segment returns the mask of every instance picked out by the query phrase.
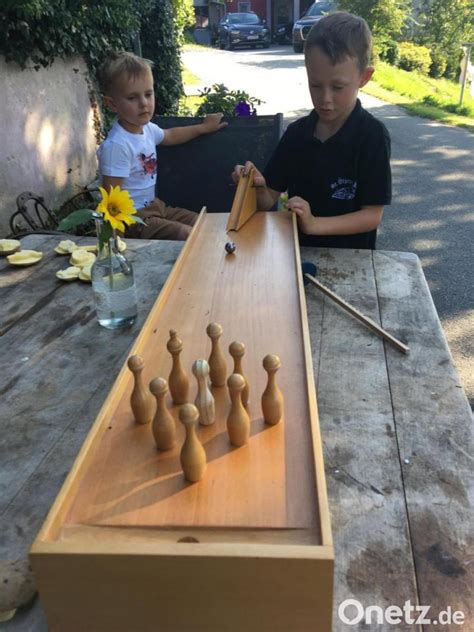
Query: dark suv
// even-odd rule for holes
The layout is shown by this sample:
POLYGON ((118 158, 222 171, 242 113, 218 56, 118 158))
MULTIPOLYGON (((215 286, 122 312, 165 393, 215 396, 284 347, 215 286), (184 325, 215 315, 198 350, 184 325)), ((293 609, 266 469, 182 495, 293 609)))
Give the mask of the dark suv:
POLYGON ((317 0, 312 4, 301 18, 295 22, 293 26, 292 37, 293 48, 295 53, 301 53, 303 50, 305 40, 312 26, 327 13, 337 10, 336 2, 329 0, 317 0))
POLYGON ((218 32, 218 44, 221 49, 231 50, 239 46, 249 46, 253 48, 259 45, 268 48, 270 44, 271 38, 270 31, 262 20, 254 12, 247 12, 245 13, 229 13, 220 21, 218 32))

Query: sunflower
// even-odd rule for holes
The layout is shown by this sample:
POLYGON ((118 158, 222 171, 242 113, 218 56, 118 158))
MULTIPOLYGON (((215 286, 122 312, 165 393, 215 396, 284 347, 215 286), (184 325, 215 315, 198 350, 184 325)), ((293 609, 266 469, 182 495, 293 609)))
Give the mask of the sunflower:
POLYGON ((136 222, 136 218, 132 217, 137 212, 134 207, 133 202, 127 190, 121 190, 119 185, 111 188, 108 194, 104 188, 99 187, 102 196, 102 200, 97 207, 97 211, 103 214, 104 221, 108 221, 113 229, 117 229, 123 232, 125 231, 125 224, 130 225, 136 222))

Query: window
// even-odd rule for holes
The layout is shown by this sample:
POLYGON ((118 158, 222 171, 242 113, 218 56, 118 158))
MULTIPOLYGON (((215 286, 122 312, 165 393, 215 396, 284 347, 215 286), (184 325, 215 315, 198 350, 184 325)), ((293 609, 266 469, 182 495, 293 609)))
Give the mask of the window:
POLYGON ((241 12, 247 12, 251 11, 251 2, 249 1, 247 2, 238 2, 238 11, 241 12))

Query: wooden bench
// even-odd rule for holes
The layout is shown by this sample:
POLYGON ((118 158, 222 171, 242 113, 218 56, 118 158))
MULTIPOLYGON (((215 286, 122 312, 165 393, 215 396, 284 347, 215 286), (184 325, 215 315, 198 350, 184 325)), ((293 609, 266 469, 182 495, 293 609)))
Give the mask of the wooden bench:
MULTIPOLYGON (((242 164, 247 160, 252 161, 260 170, 264 168, 277 145, 282 133, 283 114, 268 115, 229 118, 227 127, 214 134, 204 135, 182 145, 166 146, 158 145, 157 152, 158 169, 156 194, 169 205, 186 208, 198 212, 205 204, 209 213, 230 211, 235 191, 231 176, 235 164, 242 164)), ((194 117, 172 117, 156 116, 153 121, 163 128, 192 125, 199 123, 203 119, 194 117)))

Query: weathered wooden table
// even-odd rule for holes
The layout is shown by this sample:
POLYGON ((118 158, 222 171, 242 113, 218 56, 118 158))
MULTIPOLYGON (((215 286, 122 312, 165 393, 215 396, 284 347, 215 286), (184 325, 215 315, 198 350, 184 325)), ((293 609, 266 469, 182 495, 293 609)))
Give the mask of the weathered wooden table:
MULTIPOLYGON (((335 547, 334 630, 363 629, 386 630, 441 630, 449 615, 444 613, 438 624, 416 624, 422 611, 414 611, 418 604, 431 607, 425 618, 437 619, 439 611, 463 611, 465 626, 447 626, 443 629, 474 629, 471 606, 472 574, 467 551, 472 533, 469 494, 472 490, 471 465, 471 412, 458 378, 418 258, 410 253, 303 249, 302 259, 317 263, 318 278, 411 347, 407 357, 391 348, 309 285, 306 292, 318 402, 335 547), (382 623, 365 626, 361 611, 370 606, 404 608, 406 614, 398 624, 382 623)), ((46 255, 37 266, 15 269, 0 258, 0 347, 3 367, 0 372, 0 555, 4 560, 25 557, 92 423, 182 246, 177 242, 128 241, 129 253, 137 275, 140 315, 132 329, 114 332, 101 328, 96 321, 90 284, 58 282, 54 275, 66 262, 52 252, 59 236, 32 235, 23 239, 23 248, 41 249, 46 255)), ((38 632, 48 629, 39 599, 2 626, 4 631, 38 632)))

